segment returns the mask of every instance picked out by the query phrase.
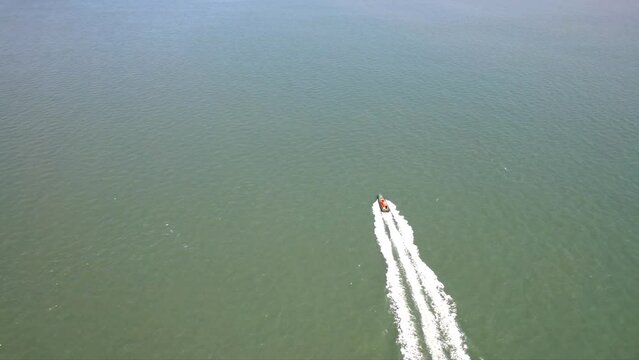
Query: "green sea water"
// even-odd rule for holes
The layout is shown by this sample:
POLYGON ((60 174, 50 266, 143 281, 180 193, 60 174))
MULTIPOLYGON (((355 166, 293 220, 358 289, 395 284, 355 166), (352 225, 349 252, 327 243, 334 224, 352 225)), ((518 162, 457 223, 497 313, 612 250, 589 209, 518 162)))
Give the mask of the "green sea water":
POLYGON ((639 3, 634 1, 564 0, 428 0, 420 1, 342 0, 110 1, 84 0, 32 1, 0 0, 0 358, 289 358, 372 359, 401 358, 385 288, 386 266, 373 232, 371 204, 379 191, 394 202, 413 228, 422 258, 435 272, 457 305, 457 319, 473 359, 639 358, 639 3))

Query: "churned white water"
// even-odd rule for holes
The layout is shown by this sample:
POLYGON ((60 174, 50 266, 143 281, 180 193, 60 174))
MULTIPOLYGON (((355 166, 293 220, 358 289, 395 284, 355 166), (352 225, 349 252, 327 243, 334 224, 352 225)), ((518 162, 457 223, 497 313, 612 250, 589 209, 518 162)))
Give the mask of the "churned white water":
POLYGON ((381 251, 387 264, 386 285, 388 292, 388 297, 398 330, 398 341, 402 354, 405 359, 423 359, 418 338, 410 309, 408 305, 398 265, 394 257, 390 238, 386 232, 384 221, 379 207, 375 204, 373 206, 375 233, 381 251))
POLYGON ((452 298, 445 292, 444 287, 435 274, 420 257, 418 248, 414 243, 413 233, 412 229, 406 220, 399 212, 393 203, 389 201, 390 212, 385 214, 381 212, 376 201, 373 205, 373 211, 375 218, 375 233, 388 267, 387 273, 388 295, 398 328, 399 336, 398 342, 402 348, 402 352, 406 358, 414 354, 404 351, 405 343, 414 343, 415 325, 412 320, 419 321, 421 326, 423 338, 418 340, 424 342, 431 358, 436 359, 457 359, 462 360, 469 359, 463 334, 456 321, 456 307, 452 298), (410 310, 419 314, 412 314, 409 324, 412 332, 408 334, 401 326, 407 327, 399 318, 406 318, 405 312, 410 310), (407 298, 414 304, 413 308, 405 304, 407 298), (408 283, 410 297, 407 292, 402 283, 408 283), (398 308, 397 303, 402 303, 402 307, 398 308), (398 271, 398 263, 403 271, 398 271), (390 287, 391 283, 400 285, 390 287), (393 247, 396 251, 397 259, 393 251, 393 247))

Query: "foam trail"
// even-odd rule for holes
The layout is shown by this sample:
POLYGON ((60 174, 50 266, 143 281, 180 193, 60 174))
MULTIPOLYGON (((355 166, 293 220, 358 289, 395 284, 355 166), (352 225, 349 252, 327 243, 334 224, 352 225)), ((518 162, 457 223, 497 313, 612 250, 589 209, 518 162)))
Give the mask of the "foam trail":
POLYGON ((423 289, 431 301, 431 305, 450 354, 451 358, 457 360, 469 360, 470 358, 466 350, 467 348, 464 340, 464 336, 459 327, 456 321, 456 308, 453 299, 444 291, 444 286, 438 279, 435 273, 420 259, 418 247, 414 244, 413 230, 403 216, 401 216, 393 203, 387 200, 390 208, 392 216, 403 241, 402 241, 413 265, 416 270, 423 289))
POLYGON ((401 234, 397 228, 391 214, 383 214, 384 220, 389 230, 391 242, 396 247, 400 262, 405 274, 406 279, 410 287, 413 301, 419 311, 424 339, 433 360, 447 359, 444 352, 435 316, 430 310, 416 270, 409 256, 409 252, 406 248, 401 234))
POLYGON ((398 341, 403 358, 407 360, 422 360, 423 358, 419 342, 419 338, 416 333, 415 327, 405 295, 405 291, 402 285, 401 276, 399 269, 393 255, 391 242, 386 232, 381 212, 378 206, 374 203, 373 207, 374 221, 374 231, 381 251, 387 264, 386 283, 390 304, 398 330, 398 341))

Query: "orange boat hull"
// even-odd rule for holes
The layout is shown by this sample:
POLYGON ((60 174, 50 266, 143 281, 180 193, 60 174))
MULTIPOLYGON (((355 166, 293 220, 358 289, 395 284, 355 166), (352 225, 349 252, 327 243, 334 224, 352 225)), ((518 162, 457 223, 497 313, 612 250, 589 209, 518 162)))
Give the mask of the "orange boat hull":
POLYGON ((386 201, 382 195, 380 193, 378 196, 378 204, 382 212, 390 212, 390 209, 386 201))

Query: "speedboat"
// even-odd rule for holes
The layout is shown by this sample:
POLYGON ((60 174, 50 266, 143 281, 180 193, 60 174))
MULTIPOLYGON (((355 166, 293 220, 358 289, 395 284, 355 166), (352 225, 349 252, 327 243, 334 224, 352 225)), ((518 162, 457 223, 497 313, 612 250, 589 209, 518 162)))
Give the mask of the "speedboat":
POLYGON ((379 193, 377 197, 378 203, 382 212, 390 212, 390 209, 384 197, 380 194, 379 193))

